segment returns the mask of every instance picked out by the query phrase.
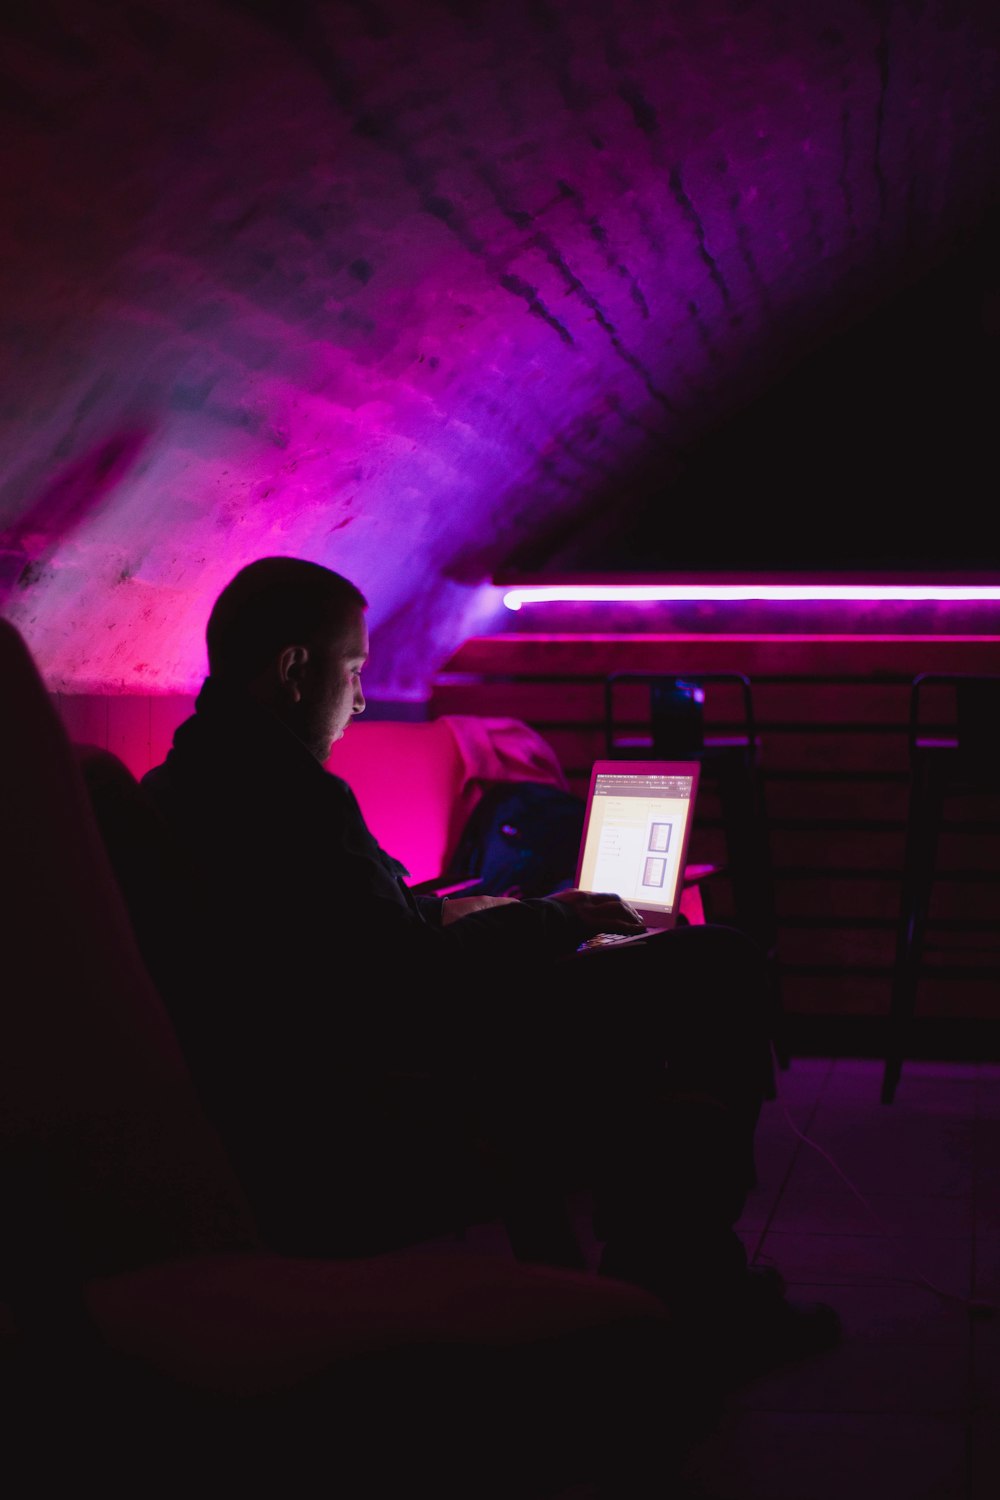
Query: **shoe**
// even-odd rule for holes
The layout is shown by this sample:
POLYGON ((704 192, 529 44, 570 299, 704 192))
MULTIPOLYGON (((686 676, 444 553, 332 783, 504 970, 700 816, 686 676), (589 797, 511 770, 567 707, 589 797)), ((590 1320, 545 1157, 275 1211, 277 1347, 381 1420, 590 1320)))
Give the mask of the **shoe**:
MULTIPOLYGON (((785 1296, 786 1282, 777 1267, 764 1264, 752 1264, 741 1270, 724 1293, 719 1288, 714 1291, 716 1315, 720 1318, 727 1316, 738 1317, 746 1305, 754 1309, 760 1304, 766 1306, 780 1301, 785 1296)), ((660 1296, 672 1309, 676 1309, 678 1301, 677 1292, 684 1285, 683 1281, 664 1281, 658 1263, 654 1274, 644 1274, 637 1271, 634 1261, 623 1262, 617 1257, 613 1257, 605 1250, 599 1264, 599 1274, 640 1285, 660 1296)), ((692 1305, 685 1293, 681 1303, 689 1309, 692 1305)))
POLYGON ((676 1327, 678 1342, 678 1367, 683 1370, 685 1387, 703 1404, 724 1400, 732 1391, 764 1375, 835 1347, 841 1336, 840 1316, 827 1303, 794 1301, 775 1291, 775 1278, 749 1278, 741 1296, 685 1305, 677 1310, 676 1327))
POLYGON ((778 1268, 767 1264, 752 1264, 747 1267, 747 1290, 750 1296, 765 1299, 781 1299, 785 1296, 786 1286, 784 1278, 778 1268))
POLYGON ((742 1316, 721 1331, 720 1368, 727 1388, 743 1384, 765 1374, 831 1349, 840 1342, 842 1331, 839 1315, 830 1305, 820 1302, 803 1302, 781 1296, 756 1299, 756 1304, 748 1303, 742 1316))

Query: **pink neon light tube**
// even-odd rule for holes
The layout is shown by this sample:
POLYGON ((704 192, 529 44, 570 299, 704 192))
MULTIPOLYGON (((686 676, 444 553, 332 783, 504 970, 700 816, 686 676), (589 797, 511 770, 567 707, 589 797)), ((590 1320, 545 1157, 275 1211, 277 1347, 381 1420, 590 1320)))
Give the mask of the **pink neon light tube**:
POLYGON ((887 584, 875 583, 778 583, 770 582, 722 583, 698 583, 600 584, 559 584, 511 587, 504 592, 503 603, 508 609, 518 610, 526 604, 557 602, 591 602, 802 601, 908 601, 975 602, 1000 601, 1000 584, 946 584, 924 583, 887 584))

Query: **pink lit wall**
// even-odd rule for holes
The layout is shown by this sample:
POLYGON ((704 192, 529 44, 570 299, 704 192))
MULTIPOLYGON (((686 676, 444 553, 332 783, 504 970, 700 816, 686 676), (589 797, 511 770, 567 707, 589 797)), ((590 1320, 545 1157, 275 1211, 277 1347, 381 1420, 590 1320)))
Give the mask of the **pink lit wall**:
POLYGON ((460 830, 455 824, 464 784, 462 763, 454 737, 445 722, 403 724, 352 723, 343 739, 333 749, 327 768, 344 778, 355 792, 369 827, 384 849, 407 866, 411 885, 440 877, 460 830))
MULTIPOLYGON (((928 512, 959 516, 981 454, 947 438, 950 495, 923 450, 936 426, 875 382, 864 435, 893 434, 873 463, 847 421, 778 487, 772 442, 753 452, 727 423, 841 333, 961 251, 993 213, 1000 165, 1000 11, 991 0, 666 4, 659 0, 451 3, 223 0, 182 7, 169 0, 43 0, 0 16, 5 75, 0 310, 4 373, 0 423, 0 587, 3 611, 22 629, 54 691, 189 694, 204 672, 202 629, 213 595, 241 564, 265 552, 299 553, 346 571, 372 599, 371 695, 420 701, 437 666, 469 635, 506 626, 494 574, 568 564, 600 569, 618 546, 635 566, 670 568, 679 553, 706 566, 751 535, 785 565, 826 535, 833 555, 845 525, 814 498, 835 458, 841 499, 877 524, 871 548, 893 567, 887 544, 928 512), (675 496, 697 445, 737 452, 678 518, 675 496), (891 466, 906 445, 919 459, 898 484, 891 466)), ((984 349, 993 335, 987 282, 967 310, 984 349)), ((986 393, 984 384, 949 360, 942 380, 986 393)), ((966 402, 967 432, 982 440, 978 409, 966 402)), ((829 390, 858 388, 858 361, 829 390)))

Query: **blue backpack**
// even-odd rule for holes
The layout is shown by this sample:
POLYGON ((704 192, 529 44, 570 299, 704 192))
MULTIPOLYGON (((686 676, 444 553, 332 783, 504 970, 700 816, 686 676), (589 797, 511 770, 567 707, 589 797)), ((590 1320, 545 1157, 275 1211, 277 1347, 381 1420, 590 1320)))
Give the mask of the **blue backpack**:
POLYGON ((485 895, 541 896, 574 886, 585 811, 584 799, 552 785, 528 781, 516 782, 490 782, 468 820, 446 874, 448 880, 478 879, 485 895))

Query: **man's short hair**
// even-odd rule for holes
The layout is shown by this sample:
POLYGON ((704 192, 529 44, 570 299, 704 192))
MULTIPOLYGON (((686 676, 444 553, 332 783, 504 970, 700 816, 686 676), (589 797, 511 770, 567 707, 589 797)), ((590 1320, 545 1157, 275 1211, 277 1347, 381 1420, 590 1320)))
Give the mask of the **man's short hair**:
POLYGON ((368 607, 363 593, 345 577, 317 563, 290 557, 263 557, 240 570, 217 597, 205 629, 210 675, 241 683, 249 682, 289 645, 309 645, 321 633, 348 628, 354 611, 368 607))

